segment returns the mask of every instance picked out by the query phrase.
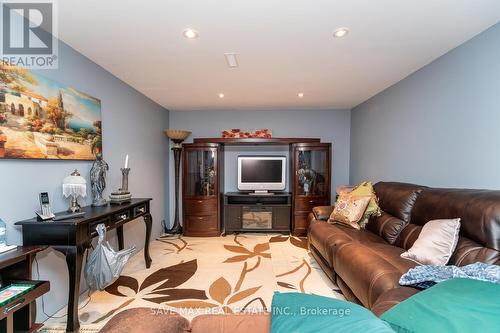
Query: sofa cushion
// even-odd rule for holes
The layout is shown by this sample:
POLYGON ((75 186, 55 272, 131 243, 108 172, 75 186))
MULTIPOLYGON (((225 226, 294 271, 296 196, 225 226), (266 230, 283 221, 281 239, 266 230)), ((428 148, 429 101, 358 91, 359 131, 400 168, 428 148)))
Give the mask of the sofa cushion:
POLYGON ((415 241, 417 240, 420 233, 422 229, 422 226, 420 226, 412 224, 408 224, 402 230, 394 243, 395 246, 402 248, 406 250, 407 250, 412 247, 415 241))
POLYGON ((439 189, 431 188, 422 192, 417 201, 412 212, 411 223, 422 226, 431 220, 438 219, 461 218, 461 226, 460 235, 464 237, 468 238, 484 247, 500 251, 500 191, 480 190, 448 189, 439 189))
POLYGON ((460 237, 456 248, 449 262, 450 265, 462 266, 470 264, 477 262, 481 262, 485 263, 490 264, 500 265, 500 252, 483 246, 464 237, 460 237))
POLYGON ((381 209, 387 213, 400 219, 406 222, 409 222, 413 206, 417 198, 425 187, 417 185, 393 182, 380 182, 374 185, 374 189, 379 200, 379 205, 381 209))
POLYGON ((391 289, 384 293, 376 300, 371 309, 374 314, 379 317, 391 308, 396 305, 419 292, 421 290, 416 288, 405 286, 401 286, 391 289))
POLYGON ((363 229, 362 230, 358 230, 345 226, 337 224, 332 224, 322 221, 313 220, 309 227, 308 238, 309 242, 323 257, 331 266, 334 255, 337 249, 343 244, 354 242, 366 242, 387 244, 385 240, 371 232, 363 229))
POLYGON ((399 287, 399 278, 411 268, 417 265, 413 262, 399 257, 404 250, 386 243, 368 243, 352 242, 342 245, 337 251, 333 261, 333 266, 336 272, 344 281, 348 282, 349 286, 356 297, 361 301, 364 306, 370 308, 380 296, 389 290, 399 287))
POLYGON ((366 225, 366 229, 378 235, 384 239, 390 244, 394 244, 397 238, 403 229, 408 223, 385 212, 381 212, 383 213, 379 216, 374 216, 370 218, 369 223, 366 225))
POLYGON ((271 315, 267 312, 262 313, 249 313, 247 314, 243 313, 224 315, 201 315, 192 319, 191 324, 191 333, 225 333, 229 332, 234 333, 245 333, 249 332, 262 333, 268 333, 270 330, 271 315))

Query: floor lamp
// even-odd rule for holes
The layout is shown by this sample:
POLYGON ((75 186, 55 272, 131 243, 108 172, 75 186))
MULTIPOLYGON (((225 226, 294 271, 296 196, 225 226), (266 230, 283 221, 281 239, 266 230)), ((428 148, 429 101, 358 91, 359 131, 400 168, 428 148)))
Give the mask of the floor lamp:
POLYGON ((169 129, 164 131, 167 137, 173 141, 173 147, 170 149, 173 151, 174 155, 175 181, 175 212, 174 223, 172 227, 165 230, 167 234, 182 234, 182 228, 179 221, 179 189, 180 167, 182 148, 181 144, 191 133, 190 131, 182 130, 169 129))

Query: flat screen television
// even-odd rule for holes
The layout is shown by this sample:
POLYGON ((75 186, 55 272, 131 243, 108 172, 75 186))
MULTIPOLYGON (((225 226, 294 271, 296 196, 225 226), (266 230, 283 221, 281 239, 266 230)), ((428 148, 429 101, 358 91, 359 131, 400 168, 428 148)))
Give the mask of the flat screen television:
POLYGON ((267 191, 281 191, 286 189, 286 157, 282 156, 238 156, 238 190, 243 191, 253 191, 256 193, 267 193, 267 191))

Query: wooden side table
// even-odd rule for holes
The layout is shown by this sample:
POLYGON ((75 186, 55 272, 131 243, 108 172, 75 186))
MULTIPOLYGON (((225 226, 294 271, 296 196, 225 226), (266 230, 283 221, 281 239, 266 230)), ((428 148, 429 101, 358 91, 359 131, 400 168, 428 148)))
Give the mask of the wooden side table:
POLYGON ((16 249, 0 254, 0 274, 2 287, 7 286, 11 283, 33 284, 36 286, 28 292, 14 299, 8 303, 0 307, 0 332, 5 332, 9 333, 22 331, 23 332, 35 332, 43 325, 39 324, 35 324, 36 312, 36 306, 35 299, 50 291, 50 283, 47 281, 38 281, 32 280, 32 264, 37 252, 44 250, 47 246, 18 246, 16 249))

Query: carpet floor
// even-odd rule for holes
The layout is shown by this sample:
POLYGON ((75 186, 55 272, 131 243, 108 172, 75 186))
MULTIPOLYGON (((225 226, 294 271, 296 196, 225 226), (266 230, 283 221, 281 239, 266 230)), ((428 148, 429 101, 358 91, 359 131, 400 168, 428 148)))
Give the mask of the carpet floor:
MULTIPOLYGON (((138 307, 148 307, 155 311, 174 310, 189 319, 201 314, 218 313, 258 312, 270 308, 272 296, 275 291, 309 293, 341 299, 344 299, 337 287, 326 276, 307 250, 307 239, 282 235, 254 234, 241 234, 221 237, 202 238, 171 236, 161 237, 151 243, 150 251, 153 262, 150 269, 145 269, 142 251, 133 256, 118 279, 103 291, 94 291, 89 298, 85 295, 81 297, 79 316, 81 327, 80 332, 96 332, 113 316, 126 309, 138 307)), ((66 307, 45 322, 41 332, 64 332, 66 319, 66 307)))

